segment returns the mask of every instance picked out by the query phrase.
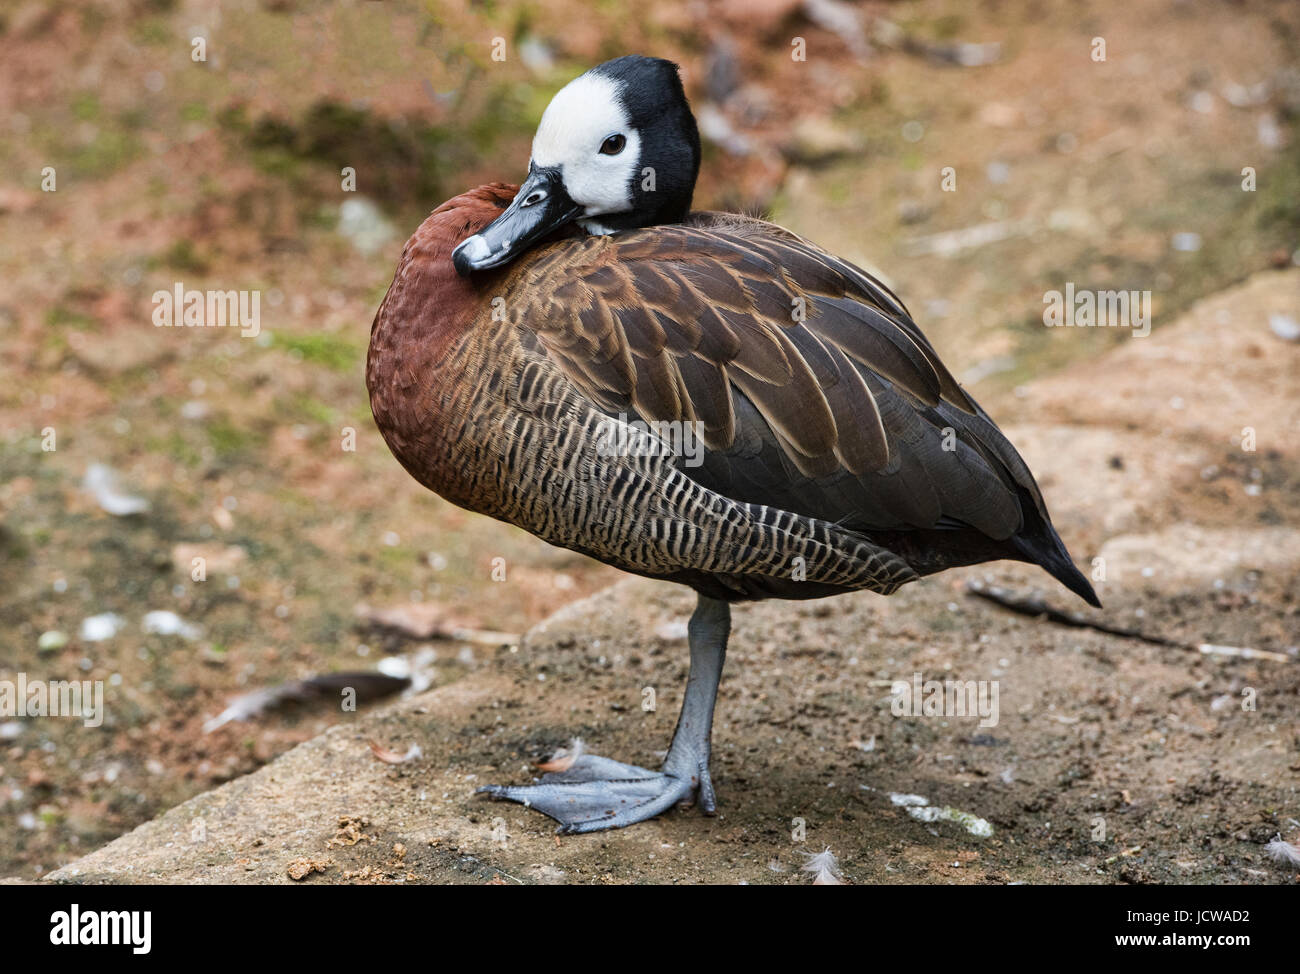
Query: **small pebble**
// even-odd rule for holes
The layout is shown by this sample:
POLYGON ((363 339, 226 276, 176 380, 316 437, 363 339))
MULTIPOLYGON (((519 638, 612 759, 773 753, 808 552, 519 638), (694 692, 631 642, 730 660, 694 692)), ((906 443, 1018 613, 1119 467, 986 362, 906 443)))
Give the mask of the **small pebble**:
POLYGON ((69 637, 64 632, 57 630, 51 630, 42 633, 38 640, 38 651, 42 653, 47 653, 56 651, 62 648, 67 644, 69 637))

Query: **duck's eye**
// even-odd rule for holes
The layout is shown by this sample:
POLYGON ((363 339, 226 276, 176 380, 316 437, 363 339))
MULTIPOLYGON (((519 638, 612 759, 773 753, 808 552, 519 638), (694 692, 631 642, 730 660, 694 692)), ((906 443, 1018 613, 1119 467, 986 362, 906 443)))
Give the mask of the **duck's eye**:
POLYGON ((599 149, 600 154, 613 156, 619 154, 624 148, 626 144, 626 139, 624 135, 620 134, 615 134, 606 138, 599 149))

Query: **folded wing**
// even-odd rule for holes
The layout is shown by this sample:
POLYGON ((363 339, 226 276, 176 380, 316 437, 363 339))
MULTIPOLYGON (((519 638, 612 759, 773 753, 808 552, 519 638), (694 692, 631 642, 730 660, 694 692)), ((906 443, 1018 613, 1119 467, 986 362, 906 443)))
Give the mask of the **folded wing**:
POLYGON ((1042 498, 1025 464, 983 411, 961 389, 896 297, 866 273, 772 224, 727 215, 699 214, 691 224, 557 242, 539 254, 505 304, 517 326, 532 331, 546 352, 598 409, 654 421, 698 422, 707 448, 702 466, 681 469, 710 489, 744 502, 770 505, 862 532, 970 526, 996 541, 1008 538, 1023 526, 1026 501, 1046 520, 1042 498))

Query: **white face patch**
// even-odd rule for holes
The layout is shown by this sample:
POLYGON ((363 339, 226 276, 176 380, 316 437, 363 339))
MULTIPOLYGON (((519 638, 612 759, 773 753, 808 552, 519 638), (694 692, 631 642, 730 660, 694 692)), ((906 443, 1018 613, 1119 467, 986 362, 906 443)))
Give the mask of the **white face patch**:
POLYGON ((565 188, 574 202, 584 207, 584 216, 591 217, 629 211, 633 204, 629 187, 640 158, 641 135, 630 126, 618 97, 618 83, 604 76, 588 72, 571 82, 558 92, 546 108, 533 141, 532 163, 539 168, 560 168, 565 188), (598 151, 605 140, 616 133, 626 137, 626 145, 618 155, 603 155, 598 151))

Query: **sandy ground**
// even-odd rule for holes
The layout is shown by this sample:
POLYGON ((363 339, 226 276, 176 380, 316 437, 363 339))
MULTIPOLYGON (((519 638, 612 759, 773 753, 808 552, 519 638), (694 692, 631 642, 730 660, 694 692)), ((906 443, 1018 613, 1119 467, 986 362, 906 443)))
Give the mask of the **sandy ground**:
POLYGON ((1298 347, 1269 334, 1267 315, 1298 311, 1300 271, 1267 274, 1199 304, 1179 323, 1023 390, 993 408, 1040 477, 1056 521, 1081 562, 1104 559, 1103 609, 1085 617, 1189 645, 1163 646, 1017 615, 965 594, 970 579, 993 582, 1073 610, 1069 596, 1041 574, 1016 565, 983 566, 922 581, 887 599, 866 593, 813 603, 767 603, 737 608, 714 736, 719 815, 710 819, 688 808, 619 832, 560 838, 541 814, 472 796, 480 783, 528 781, 533 764, 577 735, 594 751, 651 766, 670 737, 686 673, 685 622, 694 600, 679 587, 631 579, 570 606, 528 633, 520 645, 481 651, 460 680, 341 723, 261 769, 193 799, 47 878, 57 882, 806 883, 805 855, 829 847, 852 883, 1295 883, 1300 876, 1267 860, 1262 847, 1272 836, 1300 834, 1300 602, 1300 495, 1294 433, 1300 421, 1298 347), (999 686, 999 720, 986 728, 975 718, 893 716, 890 684, 916 673, 925 679, 991 680, 999 686), (399 754, 418 743, 421 755, 397 766, 374 759, 371 741, 399 754), (1263 657, 1198 651, 1197 644, 1251 648, 1263 657), (1257 428, 1256 451, 1242 451, 1241 427, 1257 428), (655 689, 656 710, 642 710, 646 687, 655 689))

